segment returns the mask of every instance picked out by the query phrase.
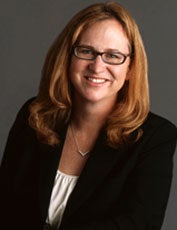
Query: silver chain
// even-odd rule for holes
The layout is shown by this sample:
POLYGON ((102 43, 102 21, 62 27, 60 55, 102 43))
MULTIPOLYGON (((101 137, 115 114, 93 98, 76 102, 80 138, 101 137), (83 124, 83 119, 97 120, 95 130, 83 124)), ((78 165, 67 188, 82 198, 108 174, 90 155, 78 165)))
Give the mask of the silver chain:
POLYGON ((77 148, 77 152, 83 157, 85 157, 90 151, 83 152, 80 150, 77 138, 75 135, 74 128, 72 124, 72 122, 70 126, 71 128, 72 134, 77 148))

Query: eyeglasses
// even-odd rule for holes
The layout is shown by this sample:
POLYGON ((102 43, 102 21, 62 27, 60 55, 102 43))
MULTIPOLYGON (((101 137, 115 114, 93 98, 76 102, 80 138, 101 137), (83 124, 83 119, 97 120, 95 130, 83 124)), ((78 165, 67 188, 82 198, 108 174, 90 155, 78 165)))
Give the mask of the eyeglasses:
POLYGON ((131 54, 124 54, 120 52, 109 51, 105 52, 99 52, 92 48, 93 47, 81 46, 75 46, 73 52, 76 57, 80 59, 87 60, 94 60, 96 59, 98 55, 100 55, 103 61, 108 64, 114 65, 118 65, 123 64, 128 56, 131 56, 131 54))

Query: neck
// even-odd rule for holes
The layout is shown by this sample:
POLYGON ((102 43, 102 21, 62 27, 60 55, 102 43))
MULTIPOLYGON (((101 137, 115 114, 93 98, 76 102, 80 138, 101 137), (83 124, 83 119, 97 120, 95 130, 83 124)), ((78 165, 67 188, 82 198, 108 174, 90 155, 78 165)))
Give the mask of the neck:
POLYGON ((98 102, 94 103, 92 102, 84 101, 84 99, 78 97, 74 99, 73 106, 70 128, 69 130, 72 131, 73 136, 75 144, 77 147, 77 151, 82 155, 81 153, 85 153, 84 156, 88 151, 92 150, 100 133, 101 130, 105 124, 107 118, 113 109, 115 104, 115 101, 111 103, 110 100, 106 103, 104 99, 104 102, 98 102))
POLYGON ((105 101, 103 102, 94 103, 90 102, 86 102, 79 99, 75 100, 74 101, 72 117, 72 122, 75 127, 80 130, 87 130, 89 131, 91 129, 99 132, 99 131, 103 126, 105 123, 107 119, 107 118, 113 109, 115 104, 115 102, 114 100, 111 104, 110 101, 106 103, 105 101), (77 100, 77 104, 76 102, 77 100))

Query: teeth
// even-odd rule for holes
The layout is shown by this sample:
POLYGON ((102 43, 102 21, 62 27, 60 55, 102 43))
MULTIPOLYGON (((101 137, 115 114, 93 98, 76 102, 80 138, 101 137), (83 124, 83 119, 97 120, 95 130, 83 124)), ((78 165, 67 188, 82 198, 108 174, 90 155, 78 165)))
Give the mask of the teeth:
POLYGON ((103 79, 99 79, 90 77, 86 78, 90 81, 91 81, 95 83, 103 83, 107 80, 103 79))

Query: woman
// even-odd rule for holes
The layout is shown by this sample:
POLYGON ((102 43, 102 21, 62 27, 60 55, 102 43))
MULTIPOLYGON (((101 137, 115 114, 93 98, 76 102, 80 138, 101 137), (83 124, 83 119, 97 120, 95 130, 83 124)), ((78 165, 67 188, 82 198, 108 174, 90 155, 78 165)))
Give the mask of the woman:
POLYGON ((101 3, 89 6, 74 16, 58 37, 48 52, 44 66, 42 79, 37 97, 30 100, 22 107, 10 132, 1 167, 1 198, 2 222, 5 226, 4 229, 49 229, 72 230, 134 230, 160 230, 163 220, 171 186, 173 158, 177 136, 176 127, 169 121, 154 114, 149 111, 149 103, 147 73, 147 59, 140 33, 134 20, 124 8, 116 3, 111 2, 105 4, 101 3))

